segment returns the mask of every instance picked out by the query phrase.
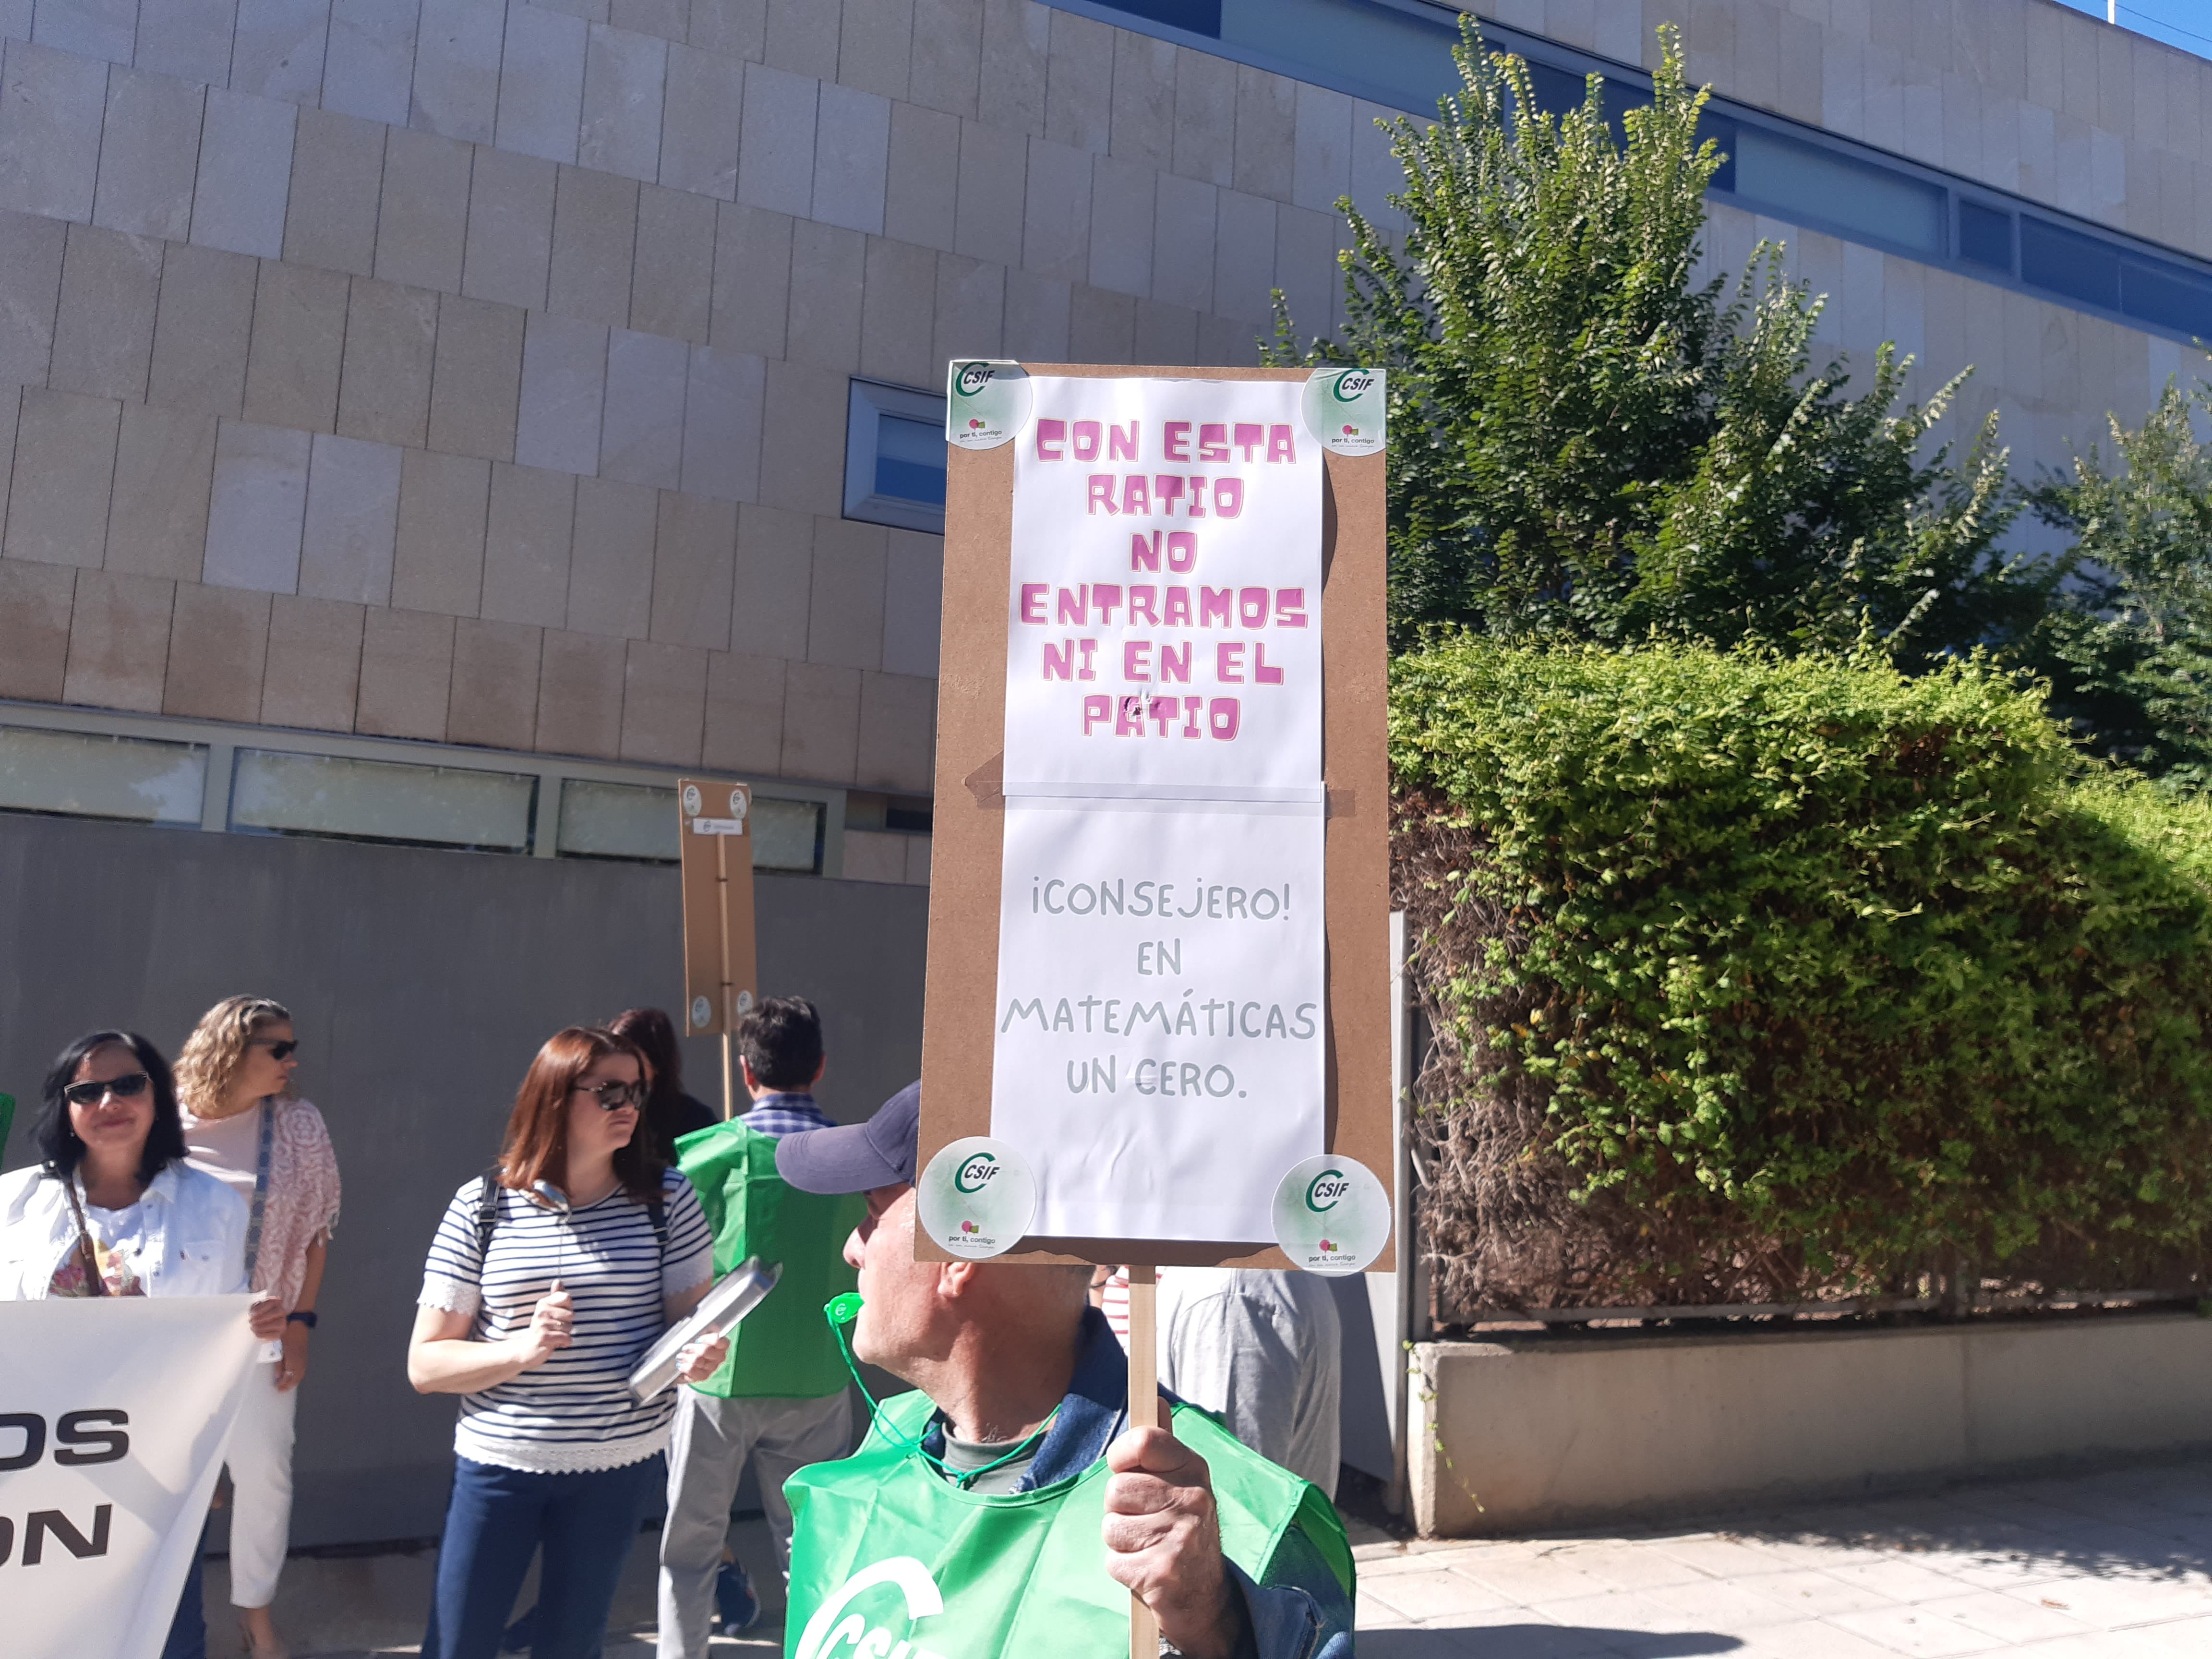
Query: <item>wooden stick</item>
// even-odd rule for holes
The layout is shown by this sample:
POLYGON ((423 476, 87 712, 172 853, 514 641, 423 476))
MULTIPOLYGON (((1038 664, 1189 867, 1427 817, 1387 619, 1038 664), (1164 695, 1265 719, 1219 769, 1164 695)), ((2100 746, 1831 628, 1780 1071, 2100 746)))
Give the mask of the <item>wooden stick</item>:
POLYGON ((725 1121, 735 1116, 731 1026, 735 1018, 731 976, 730 892, 728 873, 728 838, 719 834, 714 837, 717 870, 717 903, 720 929, 720 993, 721 1010, 721 1054, 725 1121))
MULTIPOLYGON (((1127 1269, 1129 1282, 1128 1413, 1131 1428, 1161 1427, 1158 1378, 1156 1269, 1151 1265, 1130 1265, 1127 1269)), ((1130 1659, 1158 1659, 1159 1638, 1157 1616, 1133 1591, 1131 1596, 1130 1659)))

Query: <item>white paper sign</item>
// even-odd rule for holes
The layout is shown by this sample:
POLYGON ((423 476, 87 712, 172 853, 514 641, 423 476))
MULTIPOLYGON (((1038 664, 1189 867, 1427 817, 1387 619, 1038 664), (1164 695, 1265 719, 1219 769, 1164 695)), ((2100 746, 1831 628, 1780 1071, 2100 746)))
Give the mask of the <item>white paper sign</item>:
POLYGON ((1128 793, 1220 799, 1318 799, 1321 755, 1321 446, 1304 428, 1299 383, 1068 379, 1032 379, 1034 413, 1017 447, 1009 626, 1005 786, 1007 795, 1128 793))
POLYGON ((247 1297, 58 1299, 0 1304, 0 1563, 8 1630, 0 1649, 15 1659, 154 1659, 161 1651, 204 1520, 229 1431, 245 1386, 269 1386, 246 1322, 247 1297))
POLYGON ((1039 1236, 1267 1242, 1282 1170, 1323 1150, 1325 1022, 1320 648, 1322 447, 1304 424, 1300 383, 1036 378, 1030 422, 1018 439, 1009 606, 1002 889, 991 1130, 1036 1171, 1039 1236))

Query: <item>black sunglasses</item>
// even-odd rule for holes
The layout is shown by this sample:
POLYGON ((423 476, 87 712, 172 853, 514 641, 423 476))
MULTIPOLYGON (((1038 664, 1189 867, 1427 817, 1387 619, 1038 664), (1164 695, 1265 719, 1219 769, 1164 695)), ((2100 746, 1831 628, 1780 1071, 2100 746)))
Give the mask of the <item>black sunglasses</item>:
POLYGON ((610 1081, 593 1085, 578 1084, 575 1091, 594 1096, 600 1110, 609 1113, 641 1106, 646 1096, 646 1090, 641 1083, 610 1081))
POLYGON ((269 1050, 272 1060, 282 1062, 297 1051, 300 1045, 296 1040, 250 1039, 247 1045, 266 1047, 269 1050))
POLYGON ((143 1071, 122 1075, 107 1080, 80 1082, 66 1085, 62 1092, 71 1104, 87 1107, 96 1105, 109 1093, 119 1099, 135 1099, 147 1091, 151 1081, 149 1075, 143 1071))

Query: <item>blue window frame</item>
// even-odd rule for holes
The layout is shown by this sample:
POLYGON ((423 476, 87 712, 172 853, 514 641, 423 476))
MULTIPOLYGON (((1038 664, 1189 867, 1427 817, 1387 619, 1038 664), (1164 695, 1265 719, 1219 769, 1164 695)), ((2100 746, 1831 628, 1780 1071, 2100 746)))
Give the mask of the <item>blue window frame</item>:
MULTIPOLYGON (((1709 103, 1705 129, 1728 155, 1710 190, 1712 199, 2183 339, 2212 338, 2212 262, 2124 235, 2055 210, 1752 107, 1717 97, 1709 103)), ((1047 0, 1057 7, 1422 116, 1459 84, 1449 51, 1459 37, 1459 9, 1427 0, 1047 0)), ((1534 101, 1553 113, 1582 103, 1586 74, 1604 75, 1608 118, 1649 94, 1650 77, 1639 70, 1485 21, 1485 39, 1528 60, 1534 101)))
POLYGON ((850 382, 843 511, 847 518, 942 534, 944 526, 946 471, 944 397, 856 379, 850 382))

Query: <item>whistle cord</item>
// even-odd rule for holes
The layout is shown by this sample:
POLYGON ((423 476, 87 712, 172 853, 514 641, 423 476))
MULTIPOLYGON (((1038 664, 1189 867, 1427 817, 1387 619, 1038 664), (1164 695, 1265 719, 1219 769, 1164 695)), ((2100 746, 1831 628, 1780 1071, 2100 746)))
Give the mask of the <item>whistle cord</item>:
POLYGON ((962 1490, 968 1490, 977 1479, 1012 1462, 1042 1441, 1057 1419, 1060 1407, 1057 1404, 1038 1428, 992 1462, 973 1469, 956 1471, 948 1467, 941 1457, 929 1451, 921 1439, 894 1431, 884 1416, 880 1406, 860 1376, 846 1328, 856 1319, 863 1301, 856 1292, 846 1292, 824 1305, 824 1316, 836 1335, 846 1364, 870 1410, 872 1428, 895 1446, 922 1458, 962 1490))

